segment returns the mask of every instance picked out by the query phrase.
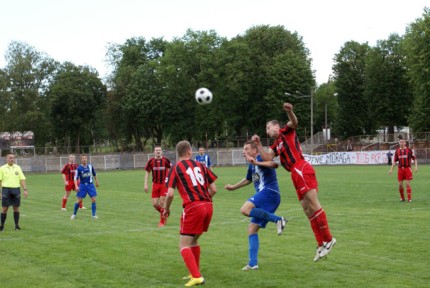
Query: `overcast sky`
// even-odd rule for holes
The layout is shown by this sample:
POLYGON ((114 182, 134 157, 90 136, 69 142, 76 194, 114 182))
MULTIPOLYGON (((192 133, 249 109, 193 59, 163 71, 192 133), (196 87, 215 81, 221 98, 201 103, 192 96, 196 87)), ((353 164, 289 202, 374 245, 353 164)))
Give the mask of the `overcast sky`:
POLYGON ((0 0, 0 68, 6 66, 4 56, 8 46, 12 40, 25 42, 60 62, 69 61, 77 65, 88 65, 97 69, 101 77, 105 76, 109 68, 104 61, 108 43, 122 44, 131 37, 143 37, 149 40, 154 37, 162 37, 169 42, 174 37, 182 37, 188 28, 199 31, 215 30, 219 36, 230 38, 245 33, 247 29, 257 25, 282 25, 288 30, 299 34, 310 51, 318 84, 326 82, 331 72, 333 58, 346 41, 353 40, 362 43, 367 42, 373 46, 377 40, 383 40, 393 33, 404 34, 406 26, 422 16, 425 6, 430 6, 430 0, 247 0, 219 0, 215 1, 201 0, 78 0, 71 1, 60 0, 0 0))

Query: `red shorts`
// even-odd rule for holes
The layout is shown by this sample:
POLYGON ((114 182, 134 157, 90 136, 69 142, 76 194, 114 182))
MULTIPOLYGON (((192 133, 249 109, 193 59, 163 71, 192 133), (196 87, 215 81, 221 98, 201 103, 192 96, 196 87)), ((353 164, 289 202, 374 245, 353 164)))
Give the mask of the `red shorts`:
POLYGON ((303 200, 305 193, 315 188, 318 192, 318 185, 316 177, 314 168, 311 164, 304 160, 299 162, 294 165, 291 171, 291 177, 296 190, 296 193, 300 201, 303 200))
POLYGON ((161 183, 153 183, 152 186, 152 198, 155 198, 166 197, 167 193, 167 187, 165 183, 159 184, 161 183))
POLYGON ((73 180, 69 180, 67 183, 67 185, 65 185, 65 191, 67 191, 68 192, 73 190, 74 192, 75 190, 75 185, 73 180))
POLYGON ((210 224, 213 212, 213 207, 212 202, 204 201, 196 201, 189 204, 184 208, 181 219, 180 224, 180 234, 191 235, 199 235, 203 233, 203 232, 207 232, 210 224))
POLYGON ((412 180, 413 178, 412 170, 411 167, 399 167, 398 170, 398 180, 399 182, 405 180, 412 180))

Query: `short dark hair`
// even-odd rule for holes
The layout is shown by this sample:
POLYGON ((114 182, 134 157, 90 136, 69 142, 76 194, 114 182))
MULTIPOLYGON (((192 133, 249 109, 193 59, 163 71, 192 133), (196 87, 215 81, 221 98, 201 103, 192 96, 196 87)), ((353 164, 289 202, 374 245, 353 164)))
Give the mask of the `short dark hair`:
POLYGON ((267 126, 269 124, 275 125, 279 125, 280 127, 280 122, 277 120, 271 120, 267 122, 266 125, 267 126))
POLYGON ((258 149, 257 144, 256 145, 255 141, 249 140, 247 141, 246 141, 244 145, 250 145, 252 149, 258 149))

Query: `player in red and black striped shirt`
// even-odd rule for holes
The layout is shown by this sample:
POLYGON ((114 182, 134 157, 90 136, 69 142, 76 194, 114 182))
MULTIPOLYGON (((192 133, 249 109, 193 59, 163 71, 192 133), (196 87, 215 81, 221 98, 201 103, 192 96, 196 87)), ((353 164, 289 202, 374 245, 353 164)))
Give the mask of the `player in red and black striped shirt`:
POLYGON ((412 190, 410 184, 410 182, 413 178, 411 166, 413 159, 415 166, 415 173, 418 169, 418 162, 413 152, 410 148, 406 147, 406 141, 403 139, 399 139, 399 148, 395 152, 394 156, 394 160, 390 169, 389 174, 391 175, 394 166, 398 163, 398 180, 400 197, 400 201, 405 202, 404 192, 404 188, 403 181, 406 181, 406 186, 407 192, 408 202, 411 202, 412 198, 412 190))
MULTIPOLYGON (((65 185, 65 193, 62 200, 62 205, 61 210, 63 211, 67 211, 66 206, 68 198, 70 195, 72 190, 75 191, 74 178, 75 172, 78 166, 79 165, 75 163, 75 156, 74 154, 70 154, 68 158, 68 163, 66 164, 65 165, 61 171, 63 180, 65 185)), ((79 205, 80 209, 85 209, 83 206, 82 201, 81 201, 79 205)))
POLYGON ((147 163, 145 169, 144 190, 147 194, 148 190, 148 173, 152 173, 152 202, 153 206, 160 214, 160 222, 157 227, 163 227, 166 223, 166 217, 163 217, 163 207, 167 191, 166 182, 167 177, 171 164, 170 160, 162 155, 162 150, 161 146, 154 146, 154 156, 147 163))
POLYGON ((263 148, 259 138, 256 134, 252 138, 257 144, 261 155, 264 161, 271 161, 275 156, 279 156, 282 165, 287 171, 291 172, 291 177, 296 190, 297 195, 305 213, 309 220, 318 245, 314 261, 317 261, 331 252, 332 247, 336 244, 336 240, 331 234, 325 212, 321 206, 318 197, 318 185, 314 170, 311 164, 304 160, 301 147, 296 134, 296 129, 298 125, 298 121, 296 116, 293 111, 293 106, 289 103, 284 103, 283 108, 288 116, 289 122, 281 129, 279 122, 275 120, 269 121, 266 126, 266 131, 269 137, 274 138, 275 142, 272 144, 267 152, 263 148))
POLYGON ((205 281, 200 272, 199 266, 200 256, 200 248, 198 240, 203 232, 207 232, 213 213, 212 198, 216 192, 215 181, 218 177, 203 164, 191 159, 192 155, 192 149, 189 141, 182 141, 177 144, 176 149, 179 157, 178 161, 172 168, 169 174, 167 183, 168 191, 165 203, 165 216, 169 215, 170 209, 174 194, 174 189, 177 189, 182 199, 183 212, 180 223, 180 252, 187 267, 191 274, 184 279, 190 279, 186 286, 202 285, 205 281))

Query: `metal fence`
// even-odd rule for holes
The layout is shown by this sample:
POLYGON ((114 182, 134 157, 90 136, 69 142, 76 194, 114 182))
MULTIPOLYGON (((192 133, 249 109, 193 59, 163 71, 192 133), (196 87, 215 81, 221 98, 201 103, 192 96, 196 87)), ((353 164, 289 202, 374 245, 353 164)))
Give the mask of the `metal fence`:
MULTIPOLYGON (((89 162, 98 170, 115 170, 138 169, 143 169, 146 165, 147 162, 154 154, 134 153, 123 153, 121 154, 93 155, 89 155, 89 162)), ((67 162, 68 160, 68 155, 58 157, 46 156, 25 157, 17 156, 16 163, 26 172, 43 172, 41 173, 60 171, 67 162)), ((234 166, 247 165, 242 154, 242 149, 215 149, 208 152, 213 166, 234 166)), ((414 151, 418 159, 418 164, 423 164, 430 163, 430 148, 415 148, 414 151)), ((177 154, 173 151, 166 151, 162 154, 174 163, 177 161, 177 154)), ((3 157, 0 161, 1 166, 5 163, 5 160, 3 157)), ((363 153, 363 151, 356 151, 356 153, 363 153)), ((198 153, 193 153, 194 158, 198 153)))

